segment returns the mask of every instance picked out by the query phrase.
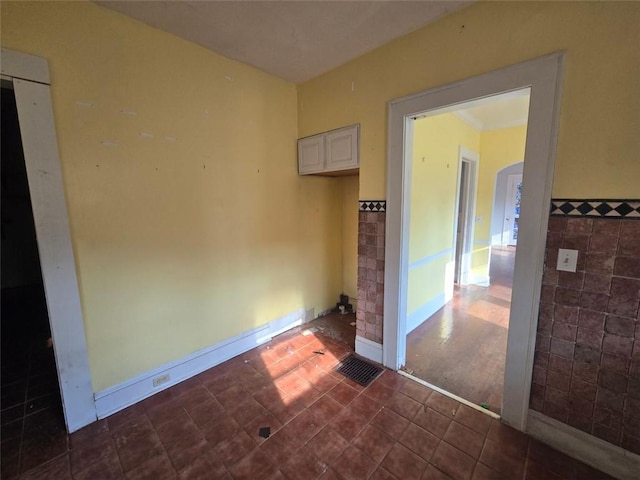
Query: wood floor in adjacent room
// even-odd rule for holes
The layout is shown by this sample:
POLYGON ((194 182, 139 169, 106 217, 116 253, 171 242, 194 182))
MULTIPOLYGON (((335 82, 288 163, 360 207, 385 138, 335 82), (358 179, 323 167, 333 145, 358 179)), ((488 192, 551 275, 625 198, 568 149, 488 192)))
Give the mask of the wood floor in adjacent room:
POLYGON ((502 401, 503 381, 515 253, 515 247, 492 247, 490 275, 491 287, 469 286, 456 286, 453 300, 446 305, 407 336, 406 369, 415 376, 471 402, 478 405, 486 403, 493 412, 500 413, 502 401))

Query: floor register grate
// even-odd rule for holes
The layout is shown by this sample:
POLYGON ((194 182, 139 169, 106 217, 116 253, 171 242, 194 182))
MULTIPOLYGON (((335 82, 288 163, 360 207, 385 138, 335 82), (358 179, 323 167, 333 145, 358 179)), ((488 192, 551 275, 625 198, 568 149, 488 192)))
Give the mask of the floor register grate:
POLYGON ((351 354, 334 369, 339 373, 361 385, 366 387, 382 372, 382 368, 361 359, 351 354))

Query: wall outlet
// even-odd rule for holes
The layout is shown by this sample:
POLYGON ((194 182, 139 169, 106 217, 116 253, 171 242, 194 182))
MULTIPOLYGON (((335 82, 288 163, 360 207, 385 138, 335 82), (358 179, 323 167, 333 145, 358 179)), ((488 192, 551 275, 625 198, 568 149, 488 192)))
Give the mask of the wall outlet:
POLYGON ((153 379, 153 387, 156 387, 165 383, 169 382, 170 378, 170 376, 168 373, 157 377, 153 379))
POLYGON ((578 251, 569 249, 559 249, 558 254, 557 266, 557 270, 561 271, 576 272, 577 266, 578 251))

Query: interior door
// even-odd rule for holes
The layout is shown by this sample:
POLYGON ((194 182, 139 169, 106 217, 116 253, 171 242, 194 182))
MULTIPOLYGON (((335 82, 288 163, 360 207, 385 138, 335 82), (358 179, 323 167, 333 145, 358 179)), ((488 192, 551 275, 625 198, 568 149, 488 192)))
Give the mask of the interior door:
POLYGON ((505 213, 503 225, 502 244, 504 245, 513 246, 517 245, 520 210, 520 205, 522 194, 522 174, 514 174, 507 177, 507 185, 505 207, 505 213))

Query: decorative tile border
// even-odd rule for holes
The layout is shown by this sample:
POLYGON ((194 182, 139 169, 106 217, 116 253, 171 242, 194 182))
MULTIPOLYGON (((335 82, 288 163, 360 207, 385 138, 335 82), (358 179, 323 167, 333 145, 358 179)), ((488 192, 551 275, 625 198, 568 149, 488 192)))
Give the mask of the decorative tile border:
POLYGON ((371 200, 367 201, 359 201, 359 212, 386 212, 386 200, 371 200))
POLYGON ((602 199, 552 199, 551 204, 551 216, 602 218, 619 218, 640 219, 640 200, 624 200, 602 199))

